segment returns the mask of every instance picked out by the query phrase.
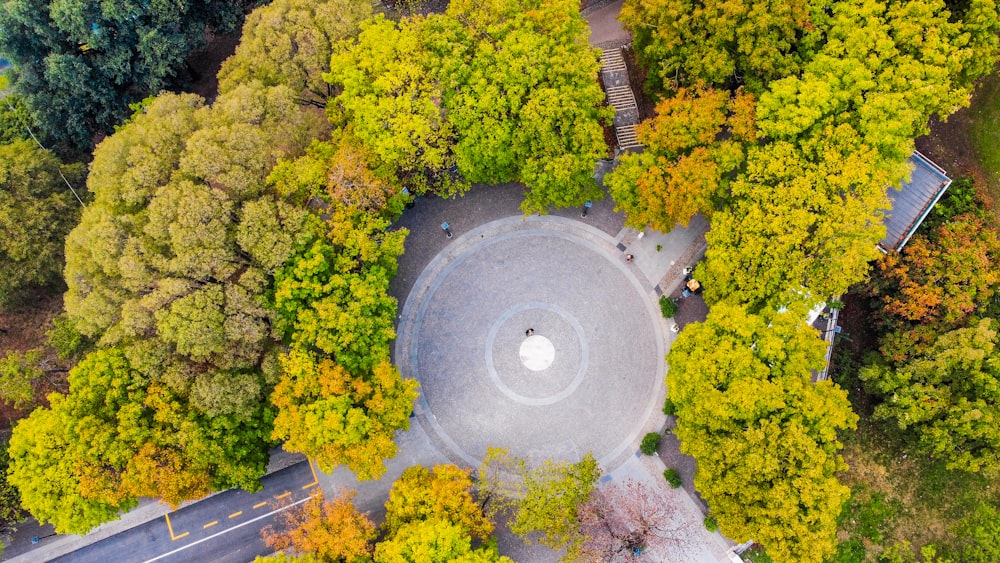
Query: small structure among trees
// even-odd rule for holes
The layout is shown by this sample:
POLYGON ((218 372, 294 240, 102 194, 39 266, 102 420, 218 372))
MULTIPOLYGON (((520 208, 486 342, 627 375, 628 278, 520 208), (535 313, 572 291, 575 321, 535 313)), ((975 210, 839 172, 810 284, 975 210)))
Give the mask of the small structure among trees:
POLYGON ((913 168, 910 180, 902 183, 900 188, 886 190, 891 208, 885 212, 884 223, 886 227, 886 234, 878 246, 884 253, 890 250, 901 251, 934 206, 950 186, 951 180, 942 168, 918 151, 914 151, 908 161, 913 168))

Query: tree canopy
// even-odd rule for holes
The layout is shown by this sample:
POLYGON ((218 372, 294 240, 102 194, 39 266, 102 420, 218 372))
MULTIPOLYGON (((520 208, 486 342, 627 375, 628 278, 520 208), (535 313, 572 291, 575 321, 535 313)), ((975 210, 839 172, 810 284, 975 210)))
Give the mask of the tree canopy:
POLYGON ((417 386, 415 380, 403 380, 397 368, 389 363, 389 346, 395 335, 396 300, 387 294, 389 283, 395 274, 407 231, 387 232, 394 210, 399 209, 400 194, 369 170, 366 155, 347 134, 331 142, 314 144, 303 158, 281 164, 274 174, 277 191, 295 199, 308 199, 324 209, 324 232, 292 255, 274 275, 273 306, 276 313, 274 328, 292 348, 281 356, 281 377, 270 398, 278 410, 272 437, 286 441, 284 447, 310 456, 326 470, 345 463, 362 479, 379 478, 385 470, 383 460, 396 454, 395 431, 408 428, 417 386))
POLYGON ((238 85, 257 80, 267 86, 286 85, 299 95, 301 101, 323 107, 333 92, 321 76, 329 70, 333 44, 358 34, 360 22, 373 15, 372 3, 346 0, 328 0, 319 2, 307 0, 276 0, 248 14, 245 22, 240 42, 234 55, 227 59, 219 73, 220 92, 224 94, 238 85))
POLYGON ((693 534, 692 527, 679 512, 675 502, 664 493, 664 489, 651 484, 628 479, 621 483, 609 484, 594 491, 590 499, 581 506, 578 514, 584 539, 573 556, 580 561, 609 563, 623 561, 633 561, 637 552, 650 551, 670 560, 683 560, 684 552, 693 534))
POLYGON ((393 485, 386 503, 386 519, 382 527, 385 535, 375 550, 375 563, 443 563, 457 561, 468 563, 510 563, 510 559, 500 556, 491 535, 494 528, 472 496, 472 480, 469 472, 452 465, 440 465, 431 469, 421 466, 407 468, 393 485), (473 547, 474 543, 486 543, 479 547, 473 547))
POLYGON ((8 144, 0 144, 0 229, 4 233, 0 240, 0 308, 21 297, 25 289, 59 282, 64 262, 64 239, 79 217, 81 206, 60 175, 61 168, 69 180, 79 185, 84 167, 77 165, 64 167, 52 153, 38 148, 32 140, 16 140, 8 144))
POLYGON ((328 80, 343 90, 336 99, 337 109, 375 158, 373 168, 381 177, 398 177, 402 184, 419 194, 430 189, 442 195, 462 194, 469 181, 494 183, 520 181, 528 188, 523 208, 527 212, 580 204, 601 195, 592 177, 595 161, 606 153, 600 123, 611 114, 600 107, 604 96, 595 80, 598 68, 598 53, 586 45, 587 26, 571 0, 489 3, 451 2, 446 14, 405 18, 395 23, 379 16, 363 24, 357 43, 342 43, 335 52, 328 80))
POLYGON ((39 408, 15 427, 10 448, 11 461, 10 480, 21 492, 23 504, 38 520, 52 522, 60 533, 82 533, 102 522, 117 516, 118 510, 133 507, 140 496, 158 497, 175 506, 186 499, 198 498, 213 490, 235 487, 258 488, 256 480, 268 458, 265 450, 247 445, 265 443, 269 421, 266 411, 258 410, 226 416, 206 417, 165 384, 135 371, 122 349, 106 348, 92 352, 70 372, 70 393, 49 395, 50 408, 39 408))
POLYGON ((775 560, 820 561, 833 552, 836 542, 836 520, 850 491, 836 481, 836 473, 846 467, 839 453, 838 430, 854 427, 857 418, 851 411, 845 392, 829 381, 811 382, 811 370, 823 367, 824 343, 802 320, 802 311, 791 311, 764 317, 748 314, 743 308, 722 303, 713 306, 706 321, 687 326, 669 351, 668 393, 676 408, 678 438, 683 452, 693 456, 698 464, 694 485, 709 504, 724 535, 739 540, 752 538, 763 545, 775 560))
POLYGON ((470 472, 450 464, 428 468, 421 466, 408 467, 393 485, 386 503, 386 518, 381 528, 389 535, 393 535, 409 523, 435 518, 444 520, 460 526, 470 535, 481 540, 487 540, 493 532, 493 524, 483 513, 482 509, 473 497, 472 492, 473 483, 470 472))
POLYGON ((997 333, 994 319, 982 319, 975 325, 941 334, 926 351, 915 355, 897 367, 884 364, 873 364, 862 369, 860 375, 885 402, 876 407, 875 417, 893 421, 903 430, 909 429, 916 433, 918 448, 936 457, 947 460, 949 468, 996 474, 1000 469, 1000 435, 998 431, 1000 375, 1000 355, 996 352, 997 333))
POLYGON ((645 149, 640 153, 627 153, 621 156, 617 167, 604 179, 617 208, 626 212, 626 225, 642 230, 649 227, 667 233, 678 223, 685 227, 696 212, 710 215, 728 195, 729 176, 742 162, 744 156, 741 142, 752 141, 755 137, 753 122, 753 97, 739 92, 732 100, 727 92, 708 89, 689 90, 681 88, 674 96, 664 99, 657 105, 655 117, 640 124, 636 136, 645 149), (727 124, 731 135, 727 140, 720 139, 727 124))
POLYGON ((261 298, 276 267, 309 235, 306 211, 278 201, 265 182, 268 171, 285 151, 300 151, 319 126, 294 103, 294 96, 288 88, 251 85, 236 89, 209 108, 193 95, 163 95, 144 106, 132 120, 98 147, 87 183, 95 198, 67 240, 66 307, 70 323, 85 336, 97 339, 99 347, 71 373, 69 394, 52 396, 51 408, 38 410, 15 429, 11 448, 12 480, 22 493, 25 505, 41 520, 51 520, 60 531, 82 532, 111 517, 139 496, 160 497, 172 504, 233 486, 254 489, 267 460, 273 414, 266 402, 268 379, 264 373, 276 341, 269 328, 275 318, 261 298), (273 236, 260 237, 260 209, 272 212, 273 236), (58 480, 50 471, 65 473, 58 480))
POLYGON ((635 227, 657 217, 661 226, 710 207, 712 193, 720 210, 713 214, 706 265, 697 275, 705 280, 708 301, 730 300, 756 308, 779 307, 803 298, 817 302, 833 298, 864 277, 883 231, 881 210, 888 207, 883 191, 903 180, 914 137, 925 132, 930 115, 946 116, 968 102, 972 81, 987 71, 980 59, 996 60, 997 9, 993 2, 973 2, 954 13, 942 2, 856 1, 827 5, 756 5, 637 0, 625 3, 622 19, 633 28, 641 60, 664 80, 676 79, 666 100, 677 99, 643 129, 677 117, 690 124, 707 114, 685 105, 689 90, 705 83, 735 88, 746 69, 745 83, 759 98, 753 110, 760 144, 747 148, 746 161, 726 192, 704 165, 686 169, 682 182, 672 182, 669 172, 682 162, 655 158, 663 139, 647 134, 648 149, 643 155, 626 157, 626 165, 609 179, 617 200, 635 227))
POLYGON ((315 493, 304 505, 286 510, 280 517, 279 529, 265 528, 262 533, 265 543, 273 550, 292 550, 300 556, 296 561, 355 562, 369 561, 377 534, 376 526, 366 514, 360 513, 353 503, 356 492, 343 490, 332 501, 325 500, 322 491, 315 493))
POLYGON ((239 1, 175 3, 146 2, 107 3, 25 0, 6 0, 0 14, 0 52, 15 65, 13 85, 49 138, 86 150, 90 148, 95 134, 108 133, 128 116, 128 105, 168 87, 175 80, 189 53, 204 43, 206 28, 225 32, 238 24, 243 16, 244 3, 239 1))
POLYGON ((537 541, 554 549, 567 549, 567 561, 577 555, 584 538, 581 530, 580 507, 590 500, 602 471, 590 452, 576 463, 548 460, 535 467, 529 466, 525 460, 512 456, 505 449, 491 448, 478 471, 480 494, 491 515, 503 514, 507 517, 509 529, 529 542, 537 541))
MULTIPOLYGON (((679 86, 701 83, 734 87, 744 83, 755 95, 767 90, 772 81, 809 74, 809 63, 828 54, 839 60, 850 51, 872 49, 872 57, 856 60, 864 66, 880 65, 889 58, 913 56, 882 77, 902 84, 906 76, 920 84, 910 91, 934 104, 932 89, 949 73, 962 90, 990 71, 997 52, 997 33, 1000 29, 995 3, 991 0, 975 0, 947 5, 943 0, 928 2, 893 0, 885 2, 852 1, 833 4, 797 0, 793 2, 728 2, 717 0, 629 0, 623 5, 621 20, 633 33, 638 58, 649 71, 649 87, 660 92, 679 86), (919 69, 923 65, 936 68, 929 72, 919 69)), ((848 84, 863 87, 871 76, 856 71, 848 84)), ((903 110, 886 105, 885 110, 903 110)))
POLYGON ((649 71, 650 86, 657 90, 664 89, 670 83, 692 84, 700 81, 717 85, 745 83, 758 93, 770 80, 794 74, 808 58, 812 47, 821 40, 822 34, 817 27, 824 18, 821 6, 804 0, 755 2, 716 0, 628 0, 623 5, 620 19, 633 33, 636 51, 640 61, 649 71))
POLYGON ((699 269, 698 276, 704 280, 707 301, 731 300, 758 308, 769 305, 775 308, 803 300, 818 302, 831 299, 845 292, 849 286, 865 276, 870 262, 878 256, 876 245, 885 233, 880 209, 887 206, 885 192, 888 176, 872 167, 877 158, 872 149, 861 143, 850 126, 827 129, 825 137, 807 152, 787 142, 777 142, 749 149, 746 170, 732 183, 731 205, 713 215, 706 261, 699 269))
POLYGON ((922 354, 939 334, 964 326, 977 317, 994 314, 993 298, 999 281, 995 266, 1000 255, 1000 241, 995 230, 974 213, 966 213, 941 224, 926 232, 917 232, 901 253, 890 252, 875 263, 875 273, 866 288, 878 306, 874 319, 878 327, 885 331, 880 340, 880 352, 886 360, 895 363, 905 362, 909 357, 922 354))

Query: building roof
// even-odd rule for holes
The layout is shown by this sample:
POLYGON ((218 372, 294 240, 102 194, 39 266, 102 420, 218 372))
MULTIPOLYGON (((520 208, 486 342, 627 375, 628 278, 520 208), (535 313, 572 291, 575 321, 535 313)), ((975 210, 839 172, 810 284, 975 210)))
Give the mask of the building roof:
POLYGON ((890 203, 890 209, 886 211, 884 221, 887 231, 885 236, 879 244, 879 248, 884 252, 890 250, 901 251, 934 205, 946 191, 951 182, 944 170, 918 151, 914 151, 909 160, 913 168, 910 181, 902 183, 901 188, 888 187, 887 192, 890 203))

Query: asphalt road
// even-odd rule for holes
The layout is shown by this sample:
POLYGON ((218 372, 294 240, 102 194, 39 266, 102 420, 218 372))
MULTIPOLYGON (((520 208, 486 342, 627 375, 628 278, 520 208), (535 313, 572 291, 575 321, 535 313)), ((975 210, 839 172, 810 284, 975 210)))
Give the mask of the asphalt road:
POLYGON ((319 487, 315 471, 309 462, 303 462, 267 476, 260 481, 264 487, 261 491, 251 494, 241 490, 226 491, 182 508, 167 515, 83 548, 54 560, 60 562, 104 563, 112 561, 124 563, 139 562, 179 562, 202 561, 245 563, 258 555, 271 553, 261 538, 260 530, 276 521, 281 511, 305 501, 319 487))

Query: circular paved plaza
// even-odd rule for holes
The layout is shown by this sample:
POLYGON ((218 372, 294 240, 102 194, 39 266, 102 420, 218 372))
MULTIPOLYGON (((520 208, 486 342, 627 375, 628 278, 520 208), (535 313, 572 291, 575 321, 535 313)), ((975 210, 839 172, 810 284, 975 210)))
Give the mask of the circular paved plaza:
POLYGON ((416 418, 447 456, 461 464, 477 466, 490 446, 505 447, 515 455, 536 461, 547 459, 577 460, 590 451, 607 471, 613 469, 634 452, 635 443, 663 399, 664 353, 662 323, 651 293, 644 289, 610 236, 583 223, 559 217, 517 217, 493 221, 457 238, 430 262, 414 285, 403 308, 395 357, 405 376, 418 379, 422 387, 416 418))

